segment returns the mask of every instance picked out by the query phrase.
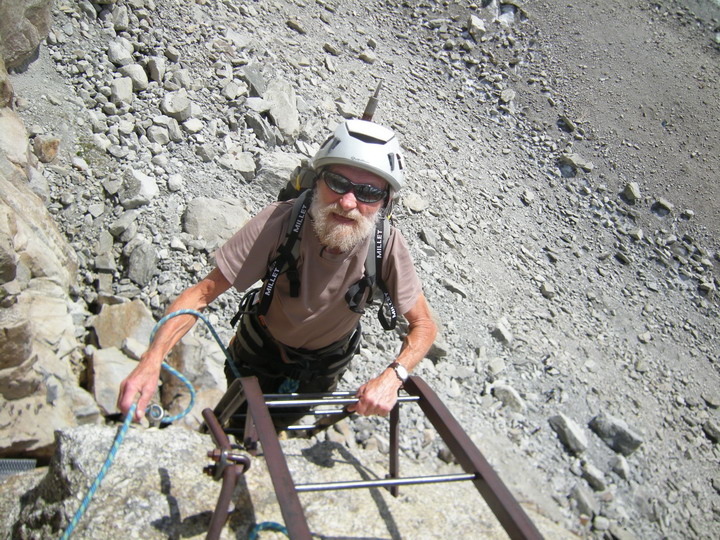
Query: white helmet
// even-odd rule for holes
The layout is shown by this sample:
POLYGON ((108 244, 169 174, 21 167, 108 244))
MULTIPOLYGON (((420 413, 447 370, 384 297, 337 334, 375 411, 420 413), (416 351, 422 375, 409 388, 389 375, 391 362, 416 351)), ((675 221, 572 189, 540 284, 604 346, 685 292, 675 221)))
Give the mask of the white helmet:
POLYGON ((312 167, 317 171, 326 166, 334 164, 350 165, 369 171, 385 179, 395 193, 404 187, 404 160, 397 137, 391 129, 369 121, 353 119, 342 123, 331 137, 326 140, 315 155, 312 161, 312 167))

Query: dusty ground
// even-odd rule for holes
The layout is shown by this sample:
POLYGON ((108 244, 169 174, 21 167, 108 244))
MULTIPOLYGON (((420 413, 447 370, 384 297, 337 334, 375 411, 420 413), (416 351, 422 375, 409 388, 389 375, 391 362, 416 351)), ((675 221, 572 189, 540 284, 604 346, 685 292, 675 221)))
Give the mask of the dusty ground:
MULTIPOLYGON (((324 2, 256 2, 253 17, 202 1, 189 4, 155 1, 162 9, 152 14, 154 46, 178 45, 186 64, 211 90, 199 96, 208 118, 225 119, 205 42, 235 24, 256 41, 249 56, 262 64, 265 74, 290 78, 303 104, 302 121, 310 123, 317 144, 323 136, 322 126, 338 119, 338 100, 359 110, 379 78, 386 82, 377 120, 393 125, 403 137, 411 170, 409 190, 432 203, 423 213, 398 208, 398 221, 412 248, 430 302, 442 320, 445 355, 424 364, 419 371, 447 403, 516 492, 580 535, 601 537, 608 532, 582 518, 568 494, 581 480, 581 460, 567 454, 546 421, 554 414, 565 413, 583 426, 601 410, 623 418, 644 437, 640 450, 628 458, 630 477, 622 478, 610 469, 614 454, 595 437, 583 459, 601 469, 609 486, 596 494, 601 516, 640 538, 713 537, 720 512, 717 444, 704 434, 707 421, 718 423, 719 373, 717 280, 719 229, 720 111, 720 7, 716 1, 527 2, 515 8, 512 23, 495 20, 513 4, 454 2, 341 2, 327 10, 324 2), (493 393, 498 382, 517 390, 527 408, 511 412, 493 393), (475 44, 465 29, 470 12, 487 20, 487 39, 475 44), (573 152, 592 163, 592 171, 560 169, 561 154, 573 152), (510 344, 498 341, 493 328, 504 317, 515 338, 510 344), (618 195, 629 182, 637 182, 642 196, 632 205, 618 195), (378 60, 372 66, 356 58, 372 38, 378 60), (341 55, 328 60, 323 43, 340 43, 341 55), (299 20, 307 31, 304 35, 287 28, 290 17, 299 20), (668 215, 654 207, 661 197, 675 206, 668 215), (429 248, 421 237, 429 232, 441 239, 429 248)), ((106 84, 66 74, 77 57, 95 58, 109 39, 65 1, 55 27, 75 31, 16 79, 16 89, 26 100, 25 119, 63 137, 64 160, 82 150, 78 140, 89 125, 72 122, 86 114, 78 88, 106 84), (55 100, 36 99, 37 88, 47 83, 55 59, 71 90, 50 84, 55 100)), ((270 198, 215 166, 200 162, 189 145, 178 144, 167 172, 182 172, 189 180, 181 194, 167 194, 141 219, 141 230, 162 246, 180 230, 178 210, 193 196, 240 197, 255 211, 270 198)), ((101 216, 89 226, 77 206, 56 204, 65 192, 103 199, 102 172, 129 165, 91 160, 97 176, 87 179, 58 172, 51 189, 59 222, 78 251, 93 251, 98 232, 114 216, 101 216)), ((383 366, 396 343, 368 323, 368 350, 346 382, 351 387, 383 366)), ((162 268, 165 282, 187 285, 189 261, 169 259, 162 268)), ((422 464, 435 457, 436 444, 423 449, 409 442, 406 453, 422 464)), ((156 281, 136 292, 138 298, 157 301, 156 281)), ((156 106, 151 97, 136 101, 138 119, 156 106)), ((231 302, 216 309, 221 321, 234 308, 231 302)), ((408 426, 422 425, 418 417, 409 415, 408 426)))

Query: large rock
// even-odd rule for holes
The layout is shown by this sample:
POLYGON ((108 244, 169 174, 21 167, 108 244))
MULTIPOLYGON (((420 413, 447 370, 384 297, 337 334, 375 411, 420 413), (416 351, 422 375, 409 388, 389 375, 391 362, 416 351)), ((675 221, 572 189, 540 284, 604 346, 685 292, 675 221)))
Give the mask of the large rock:
POLYGON ((0 314, 0 396, 0 457, 32 457, 46 459, 52 453, 54 441, 53 430, 99 420, 99 411, 91 396, 79 386, 73 367, 79 365, 82 359, 66 292, 51 280, 36 279, 32 285, 10 299, 13 303, 0 314))
MULTIPOLYGON (((171 427, 163 430, 132 429, 128 431, 104 480, 75 531, 74 538, 116 538, 121 530, 123 537, 151 539, 170 538, 204 538, 209 522, 221 485, 202 473, 202 465, 210 462, 204 455, 215 446, 209 437, 185 429, 171 427)), ((15 526, 12 537, 19 539, 60 537, 108 454, 117 430, 109 427, 85 427, 57 432, 57 450, 52 460, 47 474, 31 492, 20 514, 21 523, 15 526)), ((234 501, 240 509, 247 529, 251 505, 247 492, 234 501)))
POLYGON ((263 98, 270 104, 269 112, 275 124, 279 128, 283 135, 292 140, 297 137, 300 129, 299 116, 297 107, 295 91, 293 85, 286 81, 281 79, 275 79, 270 82, 263 98))
MULTIPOLYGON (((195 405, 190 413, 180 420, 180 424, 195 430, 204 422, 201 415, 202 410, 207 407, 214 409, 226 390, 227 384, 224 372, 225 357, 219 345, 213 340, 202 339, 193 335, 188 335, 175 347, 166 361, 186 377, 193 386, 196 393, 195 400, 195 405)), ((163 371, 161 376, 163 383, 161 392, 162 406, 173 416, 185 410, 189 402, 189 391, 184 383, 167 371, 163 371)))
POLYGON ((15 115, 6 109, 0 114, 0 275, 2 306, 0 319, 0 456, 47 458, 53 452, 53 430, 99 420, 99 410, 88 393, 80 388, 75 370, 79 370, 82 358, 72 314, 75 309, 67 292, 75 281, 77 266, 75 255, 62 237, 41 201, 29 188, 27 138, 24 128, 15 115))
POLYGON ((5 64, 1 55, 0 57, 0 109, 10 106, 13 98, 13 88, 7 73, 5 64))
POLYGON ((184 231, 196 237, 205 239, 209 247, 219 245, 229 238, 250 220, 251 216, 239 201, 230 199, 221 200, 199 197, 190 201, 183 216, 183 227, 184 231))
MULTIPOLYGON (((72 536, 77 539, 117 538, 120 530, 123 537, 151 540, 172 538, 205 539, 221 485, 202 473, 202 468, 210 463, 206 453, 215 447, 210 436, 173 426, 165 429, 130 428, 116 453, 113 462, 72 536)), ((302 493, 301 501, 310 530, 324 537, 386 537, 389 521, 399 537, 415 537, 420 529, 426 538, 461 538, 473 530, 473 537, 490 539, 507 537, 471 483, 454 483, 451 498, 446 484, 429 485, 420 490, 406 489, 398 499, 385 490, 349 490, 302 493)), ((7 508, 7 514, 20 517, 11 530, 0 531, 6 537, 20 540, 60 537, 100 469, 113 443, 117 430, 109 426, 84 426, 57 432, 57 450, 44 477, 38 481, 37 474, 22 473, 13 484, 19 492, 0 491, 0 508, 7 508), (23 493, 22 488, 36 482, 35 487, 23 493)), ((340 435, 334 431, 312 440, 293 439, 281 441, 293 478, 298 483, 355 481, 383 475, 387 470, 387 457, 374 451, 347 448, 331 439, 340 435)), ((248 538, 255 524, 267 521, 284 523, 263 457, 257 456, 233 493, 232 505, 235 509, 221 533, 221 539, 248 538)), ((527 512, 545 538, 564 540, 576 537, 539 515, 534 507, 527 507, 527 512)), ((403 461, 403 476, 427 475, 427 465, 408 461, 403 461)))
POLYGON ((119 385, 137 365, 137 362, 129 358, 118 348, 111 348, 98 350, 94 352, 90 366, 93 384, 92 390, 94 397, 104 414, 112 414, 120 412, 116 405, 119 393, 119 385))
POLYGON ((112 305, 108 304, 104 305, 99 313, 91 322, 100 348, 121 348, 126 338, 131 338, 147 346, 155 322, 150 311, 141 300, 137 300, 112 305))
POLYGON ((259 169, 254 182, 260 186, 265 192, 275 197, 281 189, 285 186, 293 171, 301 162, 304 156, 300 154, 277 151, 262 155, 260 159, 259 169))
POLYGON ((52 0, 3 0, 0 4, 0 45, 2 49, 2 55, 7 69, 13 69, 21 66, 33 57, 41 41, 47 37, 51 22, 51 10, 52 0))
POLYGON ((0 109, 0 154, 9 162, 20 170, 23 174, 27 174, 29 152, 28 135, 20 117, 10 108, 0 109))

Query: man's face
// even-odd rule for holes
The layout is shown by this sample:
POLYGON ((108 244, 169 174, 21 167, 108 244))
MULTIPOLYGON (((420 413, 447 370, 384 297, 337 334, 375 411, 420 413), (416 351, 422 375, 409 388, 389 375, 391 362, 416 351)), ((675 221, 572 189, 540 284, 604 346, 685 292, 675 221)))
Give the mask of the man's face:
MULTIPOLYGON (((352 190, 344 194, 337 193, 329 188, 321 176, 317 183, 310 211, 313 218, 313 227, 322 244, 336 252, 346 252, 365 240, 372 232, 380 210, 384 203, 384 199, 374 203, 365 203, 358 201, 352 190)), ((341 175, 356 184, 368 184, 384 190, 388 189, 388 183, 380 177, 368 171, 347 165, 333 165, 328 170, 341 175)))

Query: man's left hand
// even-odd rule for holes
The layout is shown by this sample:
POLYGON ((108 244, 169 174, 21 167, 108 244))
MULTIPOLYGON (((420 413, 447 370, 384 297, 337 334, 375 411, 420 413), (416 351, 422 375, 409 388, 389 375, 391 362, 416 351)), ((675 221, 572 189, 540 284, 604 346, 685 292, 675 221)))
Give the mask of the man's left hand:
POLYGON ((391 411, 397 401, 398 391, 401 386, 401 382, 392 369, 386 369, 382 374, 377 377, 372 379, 358 389, 356 396, 360 399, 357 403, 349 406, 348 410, 364 416, 376 415, 385 416, 391 411))

